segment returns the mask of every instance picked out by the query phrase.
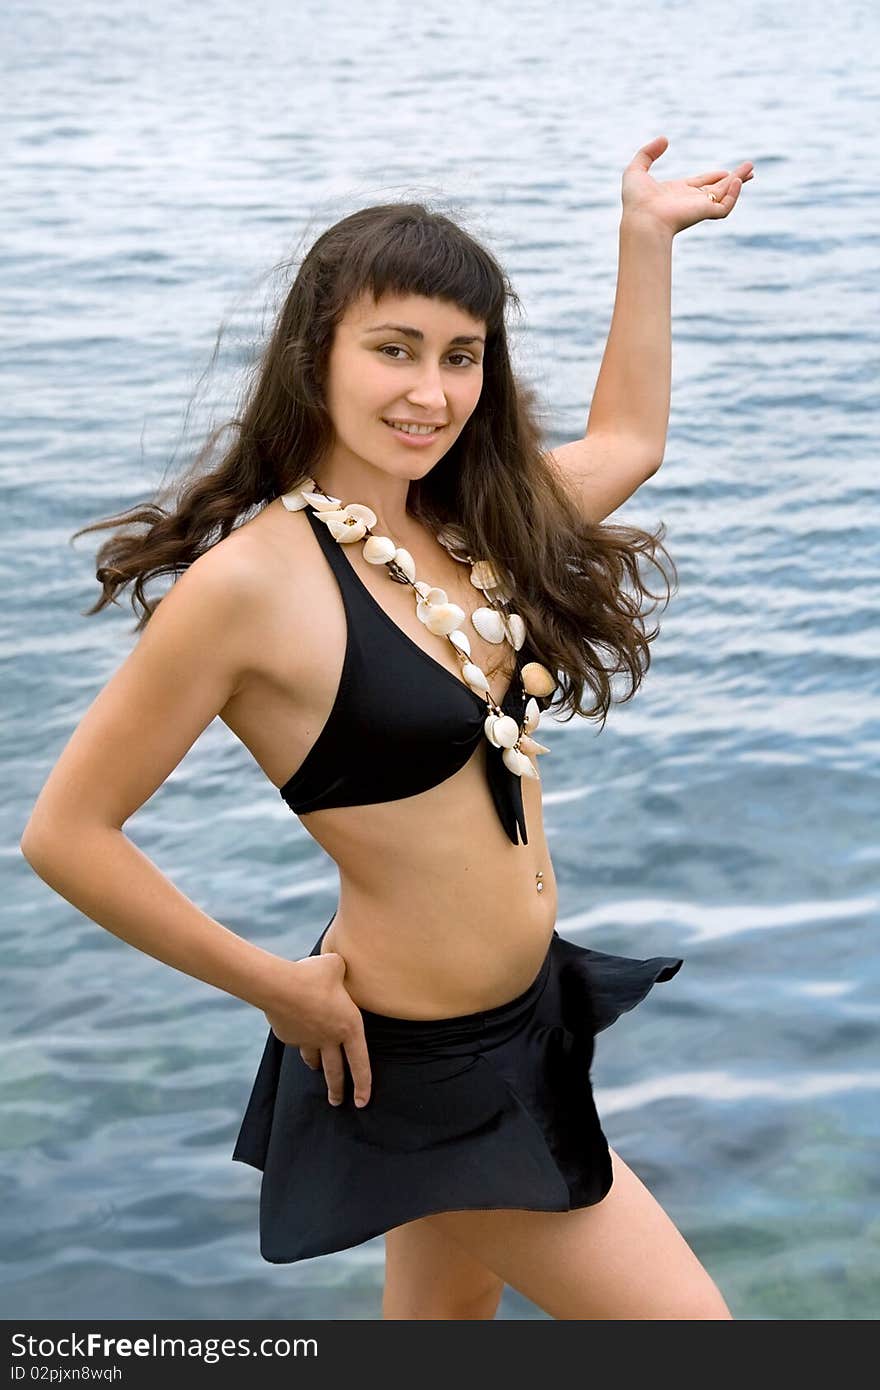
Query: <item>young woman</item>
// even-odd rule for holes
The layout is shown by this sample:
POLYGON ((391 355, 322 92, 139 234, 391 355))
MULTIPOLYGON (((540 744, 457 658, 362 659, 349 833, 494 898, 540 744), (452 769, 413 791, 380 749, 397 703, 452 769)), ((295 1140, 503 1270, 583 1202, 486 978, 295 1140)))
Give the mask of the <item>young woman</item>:
POLYGON ((674 956, 637 960, 585 949, 556 934, 556 884, 542 823, 538 728, 542 711, 607 716, 615 673, 626 672, 633 694, 649 662, 639 557, 659 565, 660 535, 602 523, 661 463, 668 407, 669 258, 673 234, 698 219, 728 215, 751 165, 659 186, 647 172, 665 140, 643 147, 625 173, 618 303, 585 438, 550 453, 542 449, 532 395, 513 377, 504 322, 512 288, 491 254, 451 220, 416 203, 364 208, 323 233, 302 261, 220 464, 205 466, 213 438, 170 505, 154 504, 84 529, 115 528, 99 552, 100 609, 130 583, 142 638, 83 718, 43 788, 22 838, 22 850, 40 876, 91 918, 134 946, 261 1009, 271 1026, 232 1157, 261 1169, 260 1251, 272 1263, 300 1260, 386 1234, 385 1318, 493 1318, 506 1281, 555 1318, 729 1318, 717 1286, 639 1178, 605 1142, 589 1084, 594 1036, 683 964, 674 956), (154 793, 217 714, 237 736, 340 870, 339 904, 307 958, 287 961, 245 941, 200 911, 122 834, 125 821, 154 793), (146 581, 180 574, 162 601, 146 599, 146 581))

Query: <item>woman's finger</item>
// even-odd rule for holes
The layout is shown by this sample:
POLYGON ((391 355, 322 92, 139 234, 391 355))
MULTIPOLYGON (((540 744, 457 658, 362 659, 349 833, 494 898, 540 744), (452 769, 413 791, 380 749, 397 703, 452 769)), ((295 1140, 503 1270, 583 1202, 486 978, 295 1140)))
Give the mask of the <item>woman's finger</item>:
POLYGON ((335 1044, 321 1049, 321 1056, 324 1074, 328 1089, 328 1099, 330 1104, 335 1105, 341 1104, 344 1098, 344 1067, 340 1045, 335 1044))
POLYGON ((730 212, 738 197, 742 184, 739 178, 731 176, 728 186, 720 196, 720 187, 716 193, 718 201, 709 205, 708 215, 715 218, 724 217, 730 212))
POLYGON ((355 1033, 344 1044, 349 1067, 353 1076, 355 1102, 359 1108, 367 1104, 370 1097, 372 1080, 370 1062, 362 1023, 355 1033))
POLYGON ((714 170, 688 178, 684 182, 692 186, 710 185, 735 175, 743 182, 753 178, 753 164, 749 161, 745 161, 733 171, 714 170))
POLYGON ((692 177, 685 180, 686 183, 695 186, 705 184, 714 183, 727 176, 730 171, 724 170, 713 170, 692 177))

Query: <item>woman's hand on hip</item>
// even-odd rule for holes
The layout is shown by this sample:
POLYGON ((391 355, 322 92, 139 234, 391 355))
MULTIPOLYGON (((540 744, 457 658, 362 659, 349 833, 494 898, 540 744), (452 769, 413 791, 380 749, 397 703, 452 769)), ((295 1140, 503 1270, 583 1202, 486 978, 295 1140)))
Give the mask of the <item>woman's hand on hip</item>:
POLYGON ((371 1072, 361 1012, 343 984, 346 968, 344 958, 334 951, 286 963, 286 970, 279 983, 279 998, 271 1008, 264 1011, 272 1031, 285 1044, 298 1047, 304 1062, 314 1070, 323 1067, 330 1104, 341 1104, 344 1094, 344 1052, 354 1083, 355 1104, 361 1107, 370 1099, 371 1072))

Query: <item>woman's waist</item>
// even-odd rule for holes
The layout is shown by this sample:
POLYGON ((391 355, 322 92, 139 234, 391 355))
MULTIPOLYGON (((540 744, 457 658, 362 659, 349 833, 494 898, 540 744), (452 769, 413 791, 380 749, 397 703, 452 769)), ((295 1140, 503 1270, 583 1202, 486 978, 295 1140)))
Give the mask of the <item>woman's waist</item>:
POLYGON ((321 953, 336 951, 346 961, 345 986, 357 1006, 369 1012, 403 1019, 437 1019, 469 1014, 499 1006, 516 997, 532 983, 546 955, 556 919, 555 881, 538 894, 533 883, 530 894, 504 894, 483 903, 465 888, 435 893, 432 900, 396 900, 379 902, 342 887, 339 906, 320 943, 321 953))
POLYGON ((360 840, 354 835, 326 849, 337 866, 341 887, 341 907, 382 916, 398 916, 407 911, 427 917, 435 910, 441 920, 447 908, 457 907, 471 916, 480 916, 493 910, 516 911, 533 899, 555 895, 555 877, 546 840, 539 834, 527 844, 514 846, 503 836, 482 837, 466 831, 466 823, 453 827, 442 824, 423 829, 416 820, 406 834, 381 835, 360 840))

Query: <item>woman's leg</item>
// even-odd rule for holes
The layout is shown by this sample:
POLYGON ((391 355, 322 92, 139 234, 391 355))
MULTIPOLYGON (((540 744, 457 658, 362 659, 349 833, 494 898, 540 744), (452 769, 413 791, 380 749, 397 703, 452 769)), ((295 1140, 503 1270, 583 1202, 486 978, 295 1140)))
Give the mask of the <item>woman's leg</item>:
POLYGON ((386 1260, 383 1319, 469 1320, 494 1318, 504 1287, 504 1281, 471 1255, 457 1242, 431 1224, 431 1217, 407 1223, 388 1231, 385 1236, 386 1260))
POLYGON ((612 1149, 613 1185, 606 1197, 597 1204, 570 1212, 546 1213, 523 1210, 445 1212, 425 1219, 459 1246, 555 1319, 610 1320, 719 1320, 733 1317, 718 1289, 677 1228, 638 1177, 612 1149))

